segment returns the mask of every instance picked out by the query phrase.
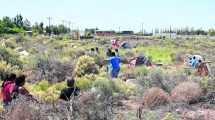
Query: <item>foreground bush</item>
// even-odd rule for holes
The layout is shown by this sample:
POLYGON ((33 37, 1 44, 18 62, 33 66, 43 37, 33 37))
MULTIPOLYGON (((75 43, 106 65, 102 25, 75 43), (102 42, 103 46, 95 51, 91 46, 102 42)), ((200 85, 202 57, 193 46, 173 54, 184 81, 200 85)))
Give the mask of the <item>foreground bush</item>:
POLYGON ((198 98, 202 95, 202 91, 199 85, 199 84, 192 82, 185 82, 181 83, 174 88, 171 93, 171 96, 173 101, 182 102, 189 102, 193 101, 198 100, 198 98))
POLYGON ((170 98, 169 94, 165 92, 161 89, 156 87, 154 87, 149 89, 144 93, 144 97, 143 101, 144 100, 143 102, 146 107, 151 109, 155 107, 167 104, 169 101, 170 103, 170 98))
POLYGON ((87 56, 84 56, 80 57, 77 64, 76 64, 74 72, 76 77, 84 77, 86 74, 90 75, 88 74, 97 74, 99 73, 99 69, 97 64, 96 66, 94 59, 91 57, 87 56))
POLYGON ((55 119, 62 120, 68 119, 72 119, 72 114, 69 107, 69 103, 62 101, 53 101, 51 104, 47 103, 41 103, 33 102, 25 99, 27 98, 23 97, 22 98, 14 100, 7 110, 3 117, 4 120, 47 120, 51 119, 51 120, 55 119))

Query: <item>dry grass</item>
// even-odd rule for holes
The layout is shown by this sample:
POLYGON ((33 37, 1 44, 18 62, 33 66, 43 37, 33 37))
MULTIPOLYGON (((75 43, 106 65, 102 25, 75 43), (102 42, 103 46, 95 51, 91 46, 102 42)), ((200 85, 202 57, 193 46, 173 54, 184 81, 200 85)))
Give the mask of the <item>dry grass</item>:
POLYGON ((180 102, 185 102, 189 103, 189 102, 198 100, 198 98, 202 95, 202 91, 199 85, 200 84, 198 84, 194 82, 183 82, 181 83, 174 88, 171 93, 171 97, 173 101, 180 102))
POLYGON ((170 102, 170 97, 168 93, 163 91, 162 89, 155 87, 148 89, 144 94, 144 101, 143 101, 145 106, 148 108, 152 109, 152 108, 163 105, 168 104, 166 103, 170 102))

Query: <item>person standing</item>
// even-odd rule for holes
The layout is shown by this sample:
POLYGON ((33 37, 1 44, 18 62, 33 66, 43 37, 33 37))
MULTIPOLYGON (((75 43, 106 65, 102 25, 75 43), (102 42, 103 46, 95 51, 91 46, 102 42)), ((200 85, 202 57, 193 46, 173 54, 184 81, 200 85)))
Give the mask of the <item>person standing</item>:
POLYGON ((115 53, 116 57, 119 57, 119 54, 118 49, 115 49, 115 53))
POLYGON ((118 57, 116 57, 115 52, 112 52, 111 57, 110 59, 106 60, 103 61, 107 61, 110 65, 111 77, 113 78, 117 78, 118 76, 118 74, 120 70, 120 65, 121 59, 118 57))
POLYGON ((100 52, 97 46, 95 49, 95 50, 99 55, 100 53, 100 52))
POLYGON ((111 48, 108 48, 106 54, 106 56, 111 57, 112 52, 111 48))

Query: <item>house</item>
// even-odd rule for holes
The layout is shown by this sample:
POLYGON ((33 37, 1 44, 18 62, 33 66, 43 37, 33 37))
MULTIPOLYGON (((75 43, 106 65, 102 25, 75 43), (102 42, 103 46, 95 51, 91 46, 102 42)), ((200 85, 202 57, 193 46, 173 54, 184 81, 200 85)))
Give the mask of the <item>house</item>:
POLYGON ((33 31, 25 31, 27 36, 32 36, 33 35, 33 31))
POLYGON ((115 34, 116 33, 112 30, 108 31, 104 31, 100 30, 99 31, 95 31, 95 35, 102 36, 110 36, 115 34))

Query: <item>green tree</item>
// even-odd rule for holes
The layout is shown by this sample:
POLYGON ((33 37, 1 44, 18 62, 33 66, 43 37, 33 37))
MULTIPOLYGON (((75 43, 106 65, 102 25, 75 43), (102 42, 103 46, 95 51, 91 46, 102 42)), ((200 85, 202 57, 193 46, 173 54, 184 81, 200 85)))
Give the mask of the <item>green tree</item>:
POLYGON ((94 33, 95 33, 96 30, 98 30, 97 26, 96 28, 86 28, 85 31, 86 35, 89 36, 94 33))
POLYGON ((42 22, 41 22, 38 27, 39 34, 43 33, 43 27, 44 23, 42 22))
POLYGON ((67 28, 63 25, 62 24, 58 26, 58 30, 59 34, 63 33, 67 33, 67 28))
POLYGON ((17 28, 23 28, 24 24, 22 15, 21 14, 17 14, 15 18, 14 19, 14 23, 17 28))
POLYGON ((195 32, 196 35, 203 35, 208 34, 203 30, 201 29, 197 29, 195 32))
POLYGON ((215 35, 215 29, 210 29, 209 32, 210 35, 213 36, 215 35))
POLYGON ((14 24, 11 18, 7 16, 3 17, 2 23, 3 22, 5 27, 13 28, 14 26, 14 24))
POLYGON ((30 30, 30 20, 29 22, 26 18, 23 25, 23 29, 26 30, 30 30))

